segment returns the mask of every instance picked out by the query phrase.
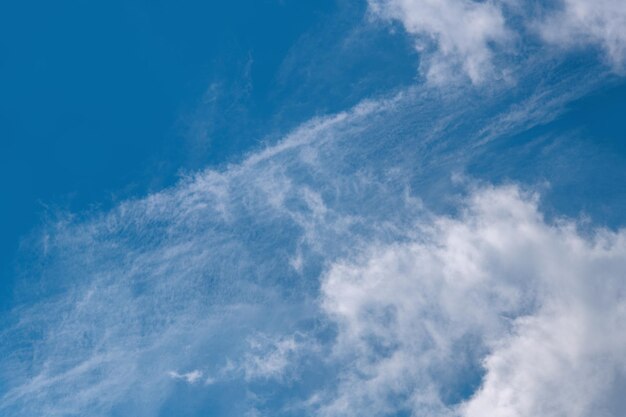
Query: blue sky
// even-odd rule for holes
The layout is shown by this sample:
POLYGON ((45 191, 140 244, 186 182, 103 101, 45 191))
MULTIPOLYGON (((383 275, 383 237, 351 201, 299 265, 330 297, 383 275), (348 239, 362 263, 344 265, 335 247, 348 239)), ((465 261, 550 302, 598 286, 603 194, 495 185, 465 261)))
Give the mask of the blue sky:
POLYGON ((620 394, 626 386, 626 298, 626 78, 626 6, 619 0, 506 1, 440 0, 303 1, 115 2, 99 5, 70 1, 51 4, 39 1, 0 5, 0 176, 5 196, 0 213, 0 414, 10 416, 421 416, 444 417, 617 416, 626 405, 620 394))
POLYGON ((2 279, 11 279, 11 261, 20 239, 58 209, 80 212, 93 206, 109 208, 113 201, 173 184, 178 173, 241 158, 243 152, 315 115, 341 110, 354 104, 368 93, 380 93, 412 80, 415 75, 410 43, 396 35, 397 41, 381 27, 357 28, 366 5, 337 4, 333 2, 234 2, 224 3, 188 2, 183 6, 159 2, 110 2, 104 7, 69 1, 53 4, 24 2, 2 5, 2 138, 3 185, 11 196, 3 206, 2 279), (366 37, 381 50, 370 54, 367 44, 337 46, 335 37, 366 37), (344 68, 336 68, 337 56, 342 56, 344 68))

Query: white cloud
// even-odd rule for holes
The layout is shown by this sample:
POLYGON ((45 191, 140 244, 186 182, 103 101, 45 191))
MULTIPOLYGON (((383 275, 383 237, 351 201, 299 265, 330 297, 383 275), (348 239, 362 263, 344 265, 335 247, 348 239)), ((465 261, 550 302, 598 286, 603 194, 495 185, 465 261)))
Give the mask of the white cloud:
POLYGON ((289 373, 288 364, 298 344, 288 336, 262 348, 248 345, 250 334, 290 332, 296 322, 313 313, 311 292, 316 283, 293 280, 301 275, 290 264, 295 247, 301 247, 303 271, 309 264, 313 244, 332 252, 332 245, 311 240, 318 235, 328 243, 339 241, 334 236, 345 231, 343 216, 325 213, 324 202, 319 190, 303 188, 310 173, 316 170, 323 185, 336 177, 333 160, 323 163, 312 160, 317 153, 333 151, 337 139, 353 138, 368 125, 368 116, 393 105, 393 101, 366 102, 347 113, 310 120, 275 145, 254 153, 243 162, 221 171, 208 170, 181 180, 176 186, 137 200, 125 201, 107 213, 55 222, 44 233, 46 268, 40 281, 25 282, 23 286, 47 297, 35 297, 29 307, 17 308, 3 329, 2 359, 0 370, 3 381, 11 381, 0 396, 0 412, 4 415, 106 415, 116 404, 124 404, 124 414, 140 416, 158 415, 159 408, 172 392, 172 378, 196 384, 203 378, 199 371, 182 372, 178 370, 199 368, 211 376, 205 385, 225 380, 280 379, 289 373), (237 367, 233 372, 220 373, 231 356, 237 367), (297 295, 282 294, 284 285, 297 295))
MULTIPOLYGON (((563 50, 570 50, 585 46, 598 47, 604 51, 607 59, 615 71, 622 72, 626 71, 626 2, 619 0, 562 0, 537 4, 512 0, 369 0, 370 12, 382 19, 400 21, 406 31, 415 39, 416 47, 420 53, 421 69, 429 81, 439 84, 447 84, 458 80, 459 74, 465 74, 475 85, 500 79, 510 80, 512 71, 519 71, 519 61, 526 65, 533 57, 523 56, 526 44, 540 40, 563 50)), ((546 54, 545 49, 533 54, 546 54)))
POLYGON ((604 51, 609 61, 616 70, 621 71, 626 70, 626 2, 619 0, 560 0, 556 11, 549 13, 545 20, 538 24, 542 36, 547 42, 567 47, 576 47, 586 45, 599 45, 604 51))
POLYGON ((599 229, 589 235, 578 231, 575 223, 562 221, 549 225, 538 211, 536 198, 514 187, 480 189, 471 195, 461 218, 440 217, 418 226, 417 240, 409 243, 373 246, 357 260, 335 263, 323 283, 323 309, 340 326, 335 355, 350 364, 345 367, 338 390, 318 410, 322 416, 381 416, 404 410, 423 416, 505 417, 562 416, 588 417, 617 415, 625 404, 621 392, 626 374, 626 276, 626 230, 615 233, 599 229), (476 390, 471 398, 456 397, 450 393, 466 391, 466 397, 476 390))
POLYGON ((281 336, 277 338, 273 338, 266 335, 256 335, 248 340, 249 350, 244 356, 239 368, 246 380, 271 379, 281 380, 294 375, 292 367, 298 362, 299 357, 305 354, 311 354, 314 350, 314 345, 311 340, 307 340, 302 333, 288 336, 281 336))
POLYGON ((184 381, 190 384, 193 384, 199 381, 203 376, 203 372, 199 370, 195 370, 185 373, 180 373, 173 371, 168 372, 168 374, 171 378, 184 381))
POLYGON ((492 1, 479 2, 468 0, 368 0, 371 10, 383 18, 398 20, 402 23, 407 32, 416 36, 416 47, 422 52, 423 69, 429 80, 440 83, 449 81, 459 70, 467 75, 477 85, 496 76, 502 76, 501 70, 496 69, 493 64, 494 46, 510 42, 512 34, 506 24, 500 3, 492 1), (429 52, 433 47, 435 51, 429 52))
MULTIPOLYGON (((308 121, 275 145, 253 153, 241 163, 229 165, 222 170, 207 170, 181 180, 176 186, 137 200, 125 201, 106 213, 69 216, 53 223, 43 233, 43 254, 25 273, 37 278, 23 282, 29 307, 16 308, 2 329, 0 379, 7 382, 0 398, 2 416, 42 415, 53 416, 80 415, 103 416, 121 403, 120 415, 159 416, 159 408, 173 393, 172 369, 183 380, 202 381, 184 370, 201 369, 214 383, 209 390, 218 390, 223 379, 243 385, 291 383, 298 378, 299 362, 313 352, 307 340, 293 344, 291 336, 319 319, 317 305, 320 271, 340 258, 348 258, 375 240, 382 247, 416 237, 411 223, 426 216, 424 205, 433 206, 445 194, 450 172, 476 156, 475 141, 485 136, 484 127, 493 123, 489 138, 545 120, 544 95, 529 104, 532 109, 516 108, 512 118, 510 104, 483 99, 477 104, 463 94, 442 97, 425 86, 417 86, 389 100, 366 102, 347 112, 308 121), (248 343, 250 335, 272 335, 269 341, 256 348, 248 343)), ((366 353, 381 359, 394 348, 395 338, 384 332, 384 319, 391 311, 373 309, 372 346, 359 342, 359 329, 353 326, 358 368, 370 373, 384 366, 390 371, 363 385, 384 404, 383 375, 392 389, 399 376, 414 384, 415 374, 407 374, 403 362, 411 363, 413 356, 386 358, 386 365, 369 364, 366 353)), ((567 102, 556 98, 581 78, 573 75, 551 93, 550 115, 567 102)), ((491 329, 495 332, 504 325, 484 306, 485 324, 475 324, 477 330, 491 329)), ((464 295, 459 288, 443 298, 450 304, 464 295)), ((422 392, 422 403, 439 391, 436 385, 422 392)), ((231 397, 215 399, 237 403, 248 401, 231 393, 231 397)), ((494 296, 514 298, 516 287, 511 284, 512 294, 494 292, 494 296)), ((397 243, 411 268, 410 251, 397 243)), ((470 316, 460 318, 470 324, 479 320, 470 316)), ((407 284, 403 303, 414 288, 407 284)), ((344 381, 363 382, 349 374, 344 381)), ((436 281, 432 280, 430 291, 436 295, 436 281)), ((345 404, 357 398, 356 388, 345 404)))

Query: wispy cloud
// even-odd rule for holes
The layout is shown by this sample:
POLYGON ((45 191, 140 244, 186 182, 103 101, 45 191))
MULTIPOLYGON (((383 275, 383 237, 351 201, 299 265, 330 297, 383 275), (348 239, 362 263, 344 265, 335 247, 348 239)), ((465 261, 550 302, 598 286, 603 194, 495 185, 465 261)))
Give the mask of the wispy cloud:
POLYGON ((168 372, 168 374, 171 378, 184 381, 190 384, 193 384, 199 381, 203 377, 203 372, 199 370, 195 370, 185 373, 180 373, 173 371, 168 372))
POLYGON ((274 339, 266 335, 256 335, 248 339, 249 350, 244 356, 239 366, 239 371, 243 373, 245 379, 249 381, 254 380, 275 379, 280 380, 294 376, 294 371, 293 367, 300 361, 303 355, 310 355, 315 354, 316 348, 316 341, 305 334, 297 332, 291 335, 281 335, 274 339))
MULTIPOLYGON (((480 146, 489 146, 498 137, 546 121, 568 101, 570 88, 581 80, 574 71, 550 93, 550 107, 541 94, 517 107, 498 95, 482 97, 463 91, 443 94, 429 86, 416 86, 386 100, 368 101, 340 114, 312 119, 275 144, 251 153, 240 163, 191 175, 169 189, 120 204, 108 212, 69 216, 47 226, 40 256, 24 282, 26 305, 15 310, 2 330, 0 413, 7 416, 123 415, 154 416, 183 380, 213 390, 234 381, 244 387, 244 393, 217 395, 212 400, 259 405, 258 384, 300 383, 312 409, 331 415, 372 404, 371 410, 389 410, 389 395, 396 395, 407 408, 450 407, 440 387, 460 375, 444 369, 447 363, 473 366, 487 357, 485 386, 467 407, 467 414, 503 394, 495 391, 490 381, 517 375, 515 367, 504 373, 491 358, 519 359, 506 345, 534 335, 519 318, 524 311, 544 318, 553 302, 533 298, 532 285, 544 285, 543 275, 513 252, 537 257, 547 277, 554 275, 557 253, 584 269, 591 268, 593 255, 607 260, 606 268, 619 264, 621 234, 606 234, 606 240, 586 239, 570 228, 543 223, 534 202, 512 188, 476 192, 462 218, 434 214, 458 199, 449 176, 481 156, 480 146), (437 329, 438 319, 459 321, 437 329), (430 357, 433 365, 419 368, 430 357), (528 285, 519 284, 528 272, 528 285)), ((571 282, 583 285, 590 274, 579 272, 571 282)))

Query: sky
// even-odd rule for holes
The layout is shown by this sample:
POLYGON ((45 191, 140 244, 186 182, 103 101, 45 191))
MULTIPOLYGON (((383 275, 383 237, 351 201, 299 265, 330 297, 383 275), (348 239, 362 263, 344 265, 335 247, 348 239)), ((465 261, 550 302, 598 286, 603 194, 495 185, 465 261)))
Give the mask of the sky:
POLYGON ((618 417, 626 407, 626 193, 626 6, 622 0, 366 0, 186 2, 115 0, 105 3, 26 1, 0 5, 0 176, 3 193, 0 218, 0 416, 103 416, 527 417, 618 417))

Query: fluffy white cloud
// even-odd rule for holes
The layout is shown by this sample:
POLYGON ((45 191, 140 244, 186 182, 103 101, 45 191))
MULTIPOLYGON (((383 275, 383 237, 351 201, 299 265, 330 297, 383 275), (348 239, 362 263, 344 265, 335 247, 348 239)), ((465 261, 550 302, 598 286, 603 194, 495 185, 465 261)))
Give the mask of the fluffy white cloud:
POLYGON ((460 218, 439 217, 417 226, 416 239, 409 243, 372 246, 359 260, 334 264, 323 283, 323 306, 328 315, 339 324, 336 355, 348 363, 336 394, 318 410, 323 416, 387 415, 404 409, 421 416, 507 417, 560 416, 592 417, 618 415, 626 403, 619 393, 626 377, 626 278, 626 233, 597 230, 590 234, 579 231, 574 223, 564 221, 548 224, 538 211, 536 198, 513 187, 479 189, 470 198, 460 218))
POLYGON ((449 80, 455 72, 464 71, 474 83, 481 83, 496 73, 492 61, 494 44, 503 44, 510 40, 511 34, 507 26, 499 3, 491 1, 481 2, 466 0, 370 0, 369 4, 372 11, 382 17, 401 21, 407 32, 416 36, 417 41, 416 45, 419 50, 425 52, 422 56, 423 69, 430 80, 436 82, 443 82, 449 80))
POLYGON ((539 24, 540 31, 544 39, 550 43, 572 47, 584 45, 600 45, 605 52, 608 59, 615 69, 622 71, 626 70, 626 2, 619 0, 563 0, 559 8, 539 24))
POLYGON ((509 77, 509 73, 516 67, 512 60, 505 57, 522 56, 522 63, 528 59, 522 55, 524 42, 539 40, 566 50, 582 46, 600 47, 615 70, 624 72, 626 63, 626 2, 619 0, 563 0, 534 4, 513 0, 369 0, 370 11, 383 19, 401 22, 407 33, 414 37, 421 61, 421 70, 431 82, 442 84, 458 79, 458 74, 465 74, 475 84, 509 77))

